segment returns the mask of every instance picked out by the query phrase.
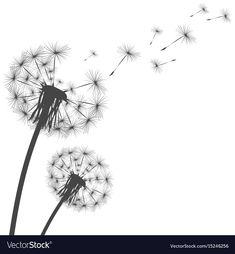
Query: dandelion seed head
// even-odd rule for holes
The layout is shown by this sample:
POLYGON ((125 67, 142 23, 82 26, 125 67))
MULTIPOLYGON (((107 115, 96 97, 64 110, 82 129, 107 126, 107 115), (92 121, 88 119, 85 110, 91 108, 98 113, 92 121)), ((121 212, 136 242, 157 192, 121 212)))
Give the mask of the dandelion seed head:
POLYGON ((48 166, 48 183, 50 188, 52 188, 57 197, 64 198, 67 205, 75 208, 79 210, 84 210, 101 206, 99 205, 104 204, 110 195, 110 190, 111 186, 110 181, 105 181, 106 178, 111 179, 110 173, 102 166, 99 166, 98 163, 105 164, 104 160, 102 159, 97 160, 98 157, 92 151, 87 148, 70 148, 68 149, 64 149, 60 152, 54 155, 48 166), (58 157, 58 154, 63 154, 63 156, 58 157))
POLYGON ((89 127, 96 125, 93 123, 100 119, 101 113, 101 105, 97 105, 96 120, 94 116, 95 111, 92 103, 98 94, 104 93, 105 89, 103 85, 103 79, 101 75, 98 71, 90 71, 87 75, 89 84, 88 89, 81 91, 76 90, 77 85, 70 83, 66 90, 63 86, 66 84, 61 79, 57 77, 58 62, 66 57, 69 49, 67 45, 61 46, 56 43, 43 46, 23 52, 19 58, 16 58, 10 67, 10 71, 6 78, 5 82, 10 94, 9 98, 10 104, 16 113, 20 115, 20 118, 32 126, 36 125, 40 125, 42 131, 49 135, 57 135, 60 137, 67 137, 71 134, 77 134, 83 131, 88 131, 89 127), (82 101, 78 100, 82 97, 82 101))

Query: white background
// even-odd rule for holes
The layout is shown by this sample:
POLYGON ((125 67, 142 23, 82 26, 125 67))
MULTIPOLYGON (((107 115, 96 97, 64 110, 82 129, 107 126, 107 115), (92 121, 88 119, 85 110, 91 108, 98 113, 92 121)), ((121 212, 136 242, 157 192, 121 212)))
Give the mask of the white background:
POLYGON ((0 8, 1 39, 0 56, 1 83, 0 94, 1 122, 0 143, 1 164, 0 198, 1 202, 0 215, 0 234, 8 234, 15 193, 22 165, 33 131, 19 120, 9 107, 7 99, 8 93, 4 85, 5 76, 14 57, 19 56, 22 51, 41 44, 57 42, 70 45, 71 50, 69 56, 59 67, 60 78, 70 81, 84 82, 85 77, 84 73, 90 69, 99 69, 106 79, 108 106, 103 119, 86 135, 71 136, 67 139, 49 138, 42 133, 39 138, 31 162, 23 192, 18 219, 16 234, 39 234, 57 202, 47 185, 47 162, 55 152, 64 147, 86 145, 105 158, 110 167, 114 180, 112 196, 108 203, 95 211, 78 212, 66 207, 62 207, 48 230, 48 234, 235 234, 235 205, 234 201, 235 191, 235 111, 234 48, 235 42, 233 17, 234 9, 234 0, 212 1, 204 1, 210 12, 207 16, 199 15, 191 19, 189 15, 197 11, 200 1, 172 0, 120 0, 116 1, 104 0, 95 1, 49 0, 34 1, 30 0, 1 1, 0 8), (123 64, 114 76, 107 78, 109 74, 120 59, 116 48, 126 42, 134 46, 142 55, 137 61, 123 64), (176 31, 177 25, 188 24, 196 38, 196 43, 189 45, 178 43, 161 53, 160 48, 177 38, 176 31), (165 66, 160 74, 153 72, 150 61, 153 57, 165 61, 176 57, 177 61, 165 66), (225 23, 220 20, 208 22, 204 19, 219 15, 222 8, 228 8, 231 14, 232 23, 225 23), (164 32, 149 46, 152 35, 151 28, 158 25, 164 32), (88 54, 90 49, 96 49, 100 56, 85 62, 81 62, 88 54))

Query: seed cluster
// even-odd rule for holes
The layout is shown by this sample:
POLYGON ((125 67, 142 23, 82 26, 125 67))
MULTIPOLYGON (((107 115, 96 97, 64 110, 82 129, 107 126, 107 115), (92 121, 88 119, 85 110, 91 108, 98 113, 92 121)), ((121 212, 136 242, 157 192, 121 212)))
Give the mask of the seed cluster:
POLYGON ((55 154, 49 163, 48 170, 49 174, 48 177, 49 185, 55 194, 61 198, 64 198, 67 205, 72 206, 79 210, 98 207, 105 203, 110 193, 110 188, 112 184, 111 180, 111 176, 108 171, 108 167, 105 163, 104 160, 99 157, 95 156, 94 152, 85 148, 75 149, 63 149, 62 151, 55 154))

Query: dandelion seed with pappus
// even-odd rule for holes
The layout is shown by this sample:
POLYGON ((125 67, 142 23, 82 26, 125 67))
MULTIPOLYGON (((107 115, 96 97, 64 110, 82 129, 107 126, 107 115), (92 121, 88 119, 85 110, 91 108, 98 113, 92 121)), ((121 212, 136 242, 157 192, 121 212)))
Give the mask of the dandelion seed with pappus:
POLYGON ((124 60, 128 61, 132 61, 136 59, 140 54, 133 49, 135 48, 127 45, 120 46, 118 50, 121 56, 121 60, 120 61, 116 67, 110 74, 109 76, 112 76, 120 65, 122 64, 124 60))
POLYGON ((153 45, 152 44, 157 34, 161 34, 162 32, 162 30, 157 27, 155 27, 152 29, 153 35, 151 42, 150 41, 149 45, 153 45))
POLYGON ((176 60, 177 59, 173 59, 169 61, 165 62, 160 62, 159 60, 155 59, 151 61, 152 66, 154 71, 159 72, 163 71, 162 70, 161 66, 162 68, 162 66, 172 62, 175 62, 176 60))
POLYGON ((206 6, 204 5, 200 5, 199 8, 199 10, 195 13, 189 16, 192 17, 193 17, 198 14, 204 14, 208 13, 208 10, 206 6))
POLYGON ((192 35, 192 31, 186 26, 179 26, 177 29, 177 31, 179 35, 179 37, 171 43, 163 48, 162 47, 161 51, 165 50, 169 47, 174 44, 178 41, 189 43, 193 42, 195 39, 192 35))
POLYGON ((225 22, 230 22, 231 21, 230 16, 230 12, 229 14, 228 10, 223 9, 221 12, 221 15, 217 16, 213 18, 208 18, 207 21, 213 21, 211 20, 221 19, 225 22))
POLYGON ((96 57, 98 55, 96 51, 94 50, 90 50, 90 55, 89 53, 88 57, 87 57, 82 61, 87 61, 88 59, 92 57, 96 57))

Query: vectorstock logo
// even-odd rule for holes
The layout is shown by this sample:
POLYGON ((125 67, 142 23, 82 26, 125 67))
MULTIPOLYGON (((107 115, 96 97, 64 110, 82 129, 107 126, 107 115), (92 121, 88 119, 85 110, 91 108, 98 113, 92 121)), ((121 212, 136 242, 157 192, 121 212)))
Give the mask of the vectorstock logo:
POLYGON ((43 242, 37 242, 33 241, 27 242, 8 242, 7 240, 7 245, 9 249, 49 249, 52 244, 52 241, 48 242, 47 241, 43 242))

